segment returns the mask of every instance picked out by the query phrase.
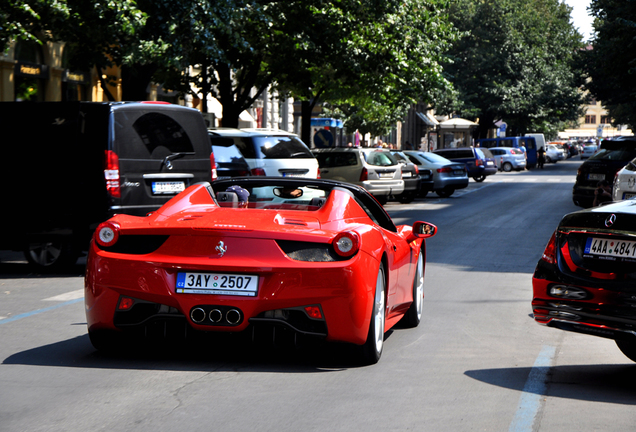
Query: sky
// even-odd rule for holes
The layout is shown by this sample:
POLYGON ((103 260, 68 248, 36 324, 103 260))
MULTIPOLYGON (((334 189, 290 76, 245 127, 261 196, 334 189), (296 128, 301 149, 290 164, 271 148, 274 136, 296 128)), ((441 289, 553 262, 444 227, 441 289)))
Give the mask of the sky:
POLYGON ((579 32, 583 35, 583 39, 586 41, 590 39, 592 30, 592 18, 588 15, 587 8, 590 4, 590 0, 563 0, 564 3, 573 8, 571 15, 574 26, 578 28, 579 32))

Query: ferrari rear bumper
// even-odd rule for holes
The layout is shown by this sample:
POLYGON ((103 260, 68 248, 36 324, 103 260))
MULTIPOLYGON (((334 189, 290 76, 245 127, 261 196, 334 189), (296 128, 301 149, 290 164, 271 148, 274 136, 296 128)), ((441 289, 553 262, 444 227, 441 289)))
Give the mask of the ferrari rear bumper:
MULTIPOLYGON (((294 332, 339 341, 361 344, 366 340, 370 320, 374 286, 379 263, 368 254, 361 252, 349 261, 294 264, 290 262, 287 267, 243 266, 239 271, 259 277, 258 293, 252 297, 232 295, 186 294, 176 292, 177 274, 184 269, 182 263, 164 263, 118 258, 92 250, 85 280, 85 301, 89 332, 105 329, 130 330, 159 322, 181 322, 196 330, 211 332, 242 332, 253 326, 282 326, 294 332), (129 299, 123 309, 122 298, 129 299)), ((238 273, 239 269, 224 268, 225 272, 238 273)), ((207 271, 219 271, 219 267, 211 268, 207 271)), ((203 272, 207 269, 192 269, 203 272)))

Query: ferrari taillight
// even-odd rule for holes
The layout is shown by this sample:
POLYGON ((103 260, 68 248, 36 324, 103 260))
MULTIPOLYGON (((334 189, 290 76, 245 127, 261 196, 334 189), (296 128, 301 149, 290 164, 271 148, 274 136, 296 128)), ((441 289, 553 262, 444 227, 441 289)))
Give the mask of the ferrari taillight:
POLYGON ((367 169, 363 167, 362 170, 359 180, 360 181, 367 181, 368 179, 368 173, 367 169))
POLYGON ((550 264, 556 264, 557 259, 556 256, 557 251, 556 246, 556 230, 552 235, 547 245, 541 258, 544 261, 550 264))
POLYGON ((105 160, 104 175, 106 183, 106 188, 109 195, 114 198, 121 198, 120 180, 119 167, 119 161, 118 156, 115 152, 110 150, 105 150, 105 160))
POLYGON ((352 256, 356 254, 359 248, 359 238, 357 233, 349 231, 338 233, 332 242, 335 252, 342 257, 348 257, 352 256))
POLYGON ((218 180, 217 179, 217 167, 215 161, 214 153, 211 153, 210 156, 211 173, 211 177, 212 181, 218 180))
POLYGON ((120 228, 117 223, 107 221, 102 223, 97 227, 96 234, 96 241, 103 247, 108 247, 112 246, 118 241, 120 228))

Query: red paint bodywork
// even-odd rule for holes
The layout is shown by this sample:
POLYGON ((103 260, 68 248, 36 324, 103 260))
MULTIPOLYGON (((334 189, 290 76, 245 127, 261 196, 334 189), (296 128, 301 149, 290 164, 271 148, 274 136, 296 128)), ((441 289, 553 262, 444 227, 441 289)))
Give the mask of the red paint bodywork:
POLYGON ((176 308, 187 317, 189 325, 198 330, 211 331, 243 331, 249 326, 249 319, 265 311, 320 304, 328 330, 327 340, 361 344, 365 342, 369 328, 377 273, 382 262, 385 266, 387 310, 385 331, 390 329, 406 312, 413 300, 413 283, 418 255, 425 252, 424 240, 411 235, 411 226, 398 226, 398 232, 392 232, 375 224, 349 193, 334 189, 323 206, 313 212, 281 209, 242 209, 218 207, 205 185, 194 185, 170 201, 157 211, 145 217, 118 215, 111 219, 121 227, 120 236, 149 234, 170 236, 155 252, 138 255, 109 252, 91 242, 85 280, 85 299, 88 330, 116 329, 113 319, 119 296, 127 296, 176 308), (257 297, 225 296, 175 293, 176 276, 179 271, 193 271, 255 274, 260 277, 257 297), (356 231, 360 238, 360 250, 352 258, 343 261, 309 262, 290 259, 274 240, 286 240, 329 243, 340 231, 356 231), (190 308, 201 304, 225 305, 240 308, 246 318, 240 325, 233 327, 212 327, 194 323, 189 316, 190 308), (215 249, 220 240, 228 247, 222 258, 215 249))

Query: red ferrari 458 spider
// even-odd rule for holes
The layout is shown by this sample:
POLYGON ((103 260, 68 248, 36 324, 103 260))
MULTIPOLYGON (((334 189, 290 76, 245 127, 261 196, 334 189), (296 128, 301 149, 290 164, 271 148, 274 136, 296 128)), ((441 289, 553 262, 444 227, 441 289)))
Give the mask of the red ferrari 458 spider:
POLYGON ((381 356, 385 332, 401 320, 413 327, 419 324, 422 312, 426 238, 436 234, 436 226, 425 222, 396 226, 380 204, 365 189, 350 184, 326 180, 253 177, 231 179, 193 185, 147 217, 117 215, 97 228, 90 246, 85 281, 85 303, 90 340, 97 349, 115 349, 122 334, 142 334, 136 330, 159 326, 181 326, 184 331, 231 332, 253 331, 263 325, 271 328, 284 327, 286 331, 354 344, 362 363, 375 364, 381 356))

